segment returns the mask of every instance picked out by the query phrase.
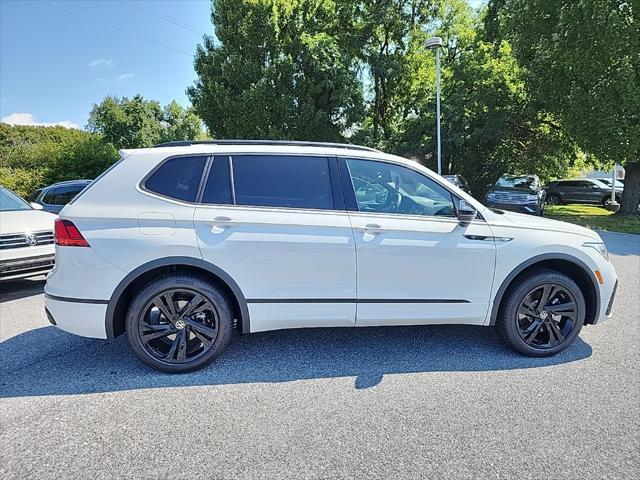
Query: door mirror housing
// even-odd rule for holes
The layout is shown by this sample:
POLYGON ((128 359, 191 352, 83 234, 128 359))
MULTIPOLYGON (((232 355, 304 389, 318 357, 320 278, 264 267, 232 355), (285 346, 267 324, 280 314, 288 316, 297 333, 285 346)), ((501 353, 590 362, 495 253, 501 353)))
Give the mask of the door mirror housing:
POLYGON ((30 202, 30 206, 35 210, 43 210, 43 206, 40 204, 34 202, 30 202))
POLYGON ((463 200, 460 200, 457 211, 457 215, 459 222, 459 226, 465 227, 469 225, 477 216, 477 210, 472 206, 463 200))

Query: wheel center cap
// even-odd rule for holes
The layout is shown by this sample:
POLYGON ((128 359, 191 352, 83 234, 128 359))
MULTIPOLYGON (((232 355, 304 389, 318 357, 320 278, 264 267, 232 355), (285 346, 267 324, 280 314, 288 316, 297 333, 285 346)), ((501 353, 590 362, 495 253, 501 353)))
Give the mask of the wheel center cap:
POLYGON ((548 313, 547 312, 543 310, 540 314, 541 315, 539 315, 542 320, 546 320, 548 316, 548 313))
POLYGON ((175 325, 176 329, 181 330, 185 328, 186 324, 184 321, 185 320, 177 320, 175 323, 175 325))

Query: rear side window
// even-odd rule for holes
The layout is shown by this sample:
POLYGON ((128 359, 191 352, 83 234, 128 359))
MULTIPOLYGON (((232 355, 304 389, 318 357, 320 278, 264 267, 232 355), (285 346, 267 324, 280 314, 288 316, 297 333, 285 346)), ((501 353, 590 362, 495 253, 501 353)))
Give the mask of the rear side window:
POLYGON ((195 202, 199 188, 202 175, 206 161, 206 157, 177 157, 168 160, 164 163, 149 177, 145 183, 145 188, 148 190, 170 198, 190 202, 195 202))
POLYGON ((233 157, 232 163, 236 205, 243 205, 298 208, 319 209, 333 209, 334 207, 328 158, 323 157, 264 155, 244 155, 233 157))
POLYGON ((65 205, 69 203, 83 188, 82 186, 70 186, 66 187, 61 187, 56 190, 56 195, 54 196, 53 201, 48 203, 55 205, 65 205))

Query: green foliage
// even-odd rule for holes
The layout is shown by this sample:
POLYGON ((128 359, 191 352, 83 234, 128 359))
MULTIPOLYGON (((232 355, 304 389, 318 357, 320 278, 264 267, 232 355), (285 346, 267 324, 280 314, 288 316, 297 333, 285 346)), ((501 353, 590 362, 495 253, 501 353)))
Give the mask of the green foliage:
POLYGON ((82 178, 94 178, 118 158, 117 152, 113 146, 104 142, 100 136, 79 130, 60 127, 16 126, 0 123, 0 183, 21 195, 27 195, 37 188, 59 181, 82 178))
POLYGON ((198 46, 195 63, 198 80, 187 91, 197 113, 203 120, 213 136, 231 138, 264 138, 314 140, 340 140, 362 117, 362 92, 355 70, 344 21, 353 14, 348 1, 341 5, 332 1, 309 0, 213 0, 212 16, 217 38, 206 37, 203 45, 198 46))
POLYGON ((559 118, 567 134, 576 140, 582 149, 602 159, 622 163, 627 169, 629 187, 625 187, 622 209, 623 213, 634 213, 640 197, 640 3, 615 0, 500 0, 493 9, 492 25, 505 31, 514 44, 517 57, 526 70, 527 87, 536 105, 559 118))
POLYGON ((91 131, 102 134, 105 140, 118 148, 138 148, 152 146, 156 144, 173 140, 189 140, 197 138, 200 134, 201 128, 200 121, 191 108, 185 109, 173 101, 163 109, 157 101, 144 99, 141 95, 137 95, 130 99, 126 97, 107 97, 99 104, 94 105, 90 114, 88 126, 91 131))

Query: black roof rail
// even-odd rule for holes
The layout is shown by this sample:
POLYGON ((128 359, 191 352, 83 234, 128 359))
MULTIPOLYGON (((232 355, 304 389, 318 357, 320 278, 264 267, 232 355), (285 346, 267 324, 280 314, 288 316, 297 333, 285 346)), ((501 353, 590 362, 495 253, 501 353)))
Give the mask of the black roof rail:
POLYGON ((329 148, 341 148, 354 150, 369 151, 377 152, 378 150, 370 147, 357 145, 339 143, 325 142, 299 141, 275 140, 188 140, 184 141, 172 141, 155 145, 154 147, 175 147, 206 144, 204 145, 271 145, 294 146, 324 147, 329 148))

